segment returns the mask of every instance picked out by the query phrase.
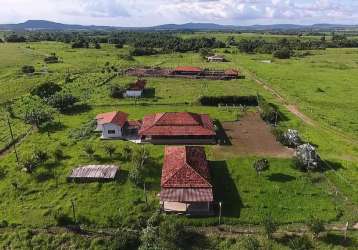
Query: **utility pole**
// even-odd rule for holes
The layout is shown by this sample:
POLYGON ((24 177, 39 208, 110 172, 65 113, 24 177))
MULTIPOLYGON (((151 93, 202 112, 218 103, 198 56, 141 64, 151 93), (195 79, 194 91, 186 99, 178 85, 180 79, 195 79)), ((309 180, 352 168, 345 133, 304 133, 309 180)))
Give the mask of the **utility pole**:
POLYGON ((16 158, 17 164, 19 164, 19 159, 16 148, 16 144, 15 139, 13 133, 13 132, 10 121, 8 114, 7 115, 7 121, 11 137, 11 138, 13 145, 14 150, 16 158))

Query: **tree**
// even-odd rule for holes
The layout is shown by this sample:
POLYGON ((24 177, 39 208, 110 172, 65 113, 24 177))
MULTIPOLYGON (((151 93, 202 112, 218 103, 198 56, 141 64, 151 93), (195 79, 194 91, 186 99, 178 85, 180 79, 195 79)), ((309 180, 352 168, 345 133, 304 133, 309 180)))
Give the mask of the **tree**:
POLYGON ((23 65, 21 69, 22 73, 27 74, 31 74, 35 72, 35 70, 34 66, 27 65, 23 65))
POLYGON ((109 90, 109 96, 113 98, 122 98, 124 97, 125 89, 124 87, 120 86, 113 85, 109 87, 110 92, 109 90))
POLYGON ((248 250, 259 250, 260 248, 260 242, 255 238, 253 237, 249 237, 245 239, 244 244, 244 248, 248 250))
POLYGON ((31 92, 32 95, 36 95, 43 99, 46 99, 50 97, 56 93, 61 91, 62 89, 59 85, 53 82, 46 82, 34 88, 31 92))
POLYGON ((265 216, 262 221, 262 224, 264 228, 265 233, 268 239, 272 239, 272 235, 277 231, 278 227, 278 226, 275 222, 270 214, 269 214, 265 216))
POLYGON ((320 233, 324 232, 325 230, 324 224, 322 220, 319 219, 312 216, 311 216, 307 223, 307 225, 310 231, 312 232, 313 238, 318 238, 320 233))
POLYGON ((256 161, 255 161, 253 165, 253 167, 257 173, 257 175, 260 175, 260 173, 269 169, 269 161, 266 159, 261 159, 256 161))
POLYGON ((167 219, 161 223, 159 227, 159 240, 160 240, 159 244, 161 247, 161 249, 187 249, 186 243, 185 240, 185 233, 184 225, 176 219, 167 219))
POLYGON ((74 96, 70 93, 66 92, 58 92, 48 98, 48 104, 54 108, 55 108, 61 112, 67 111, 68 110, 72 107, 78 102, 78 98, 74 96))
POLYGON ((289 59, 291 57, 291 53, 290 49, 286 48, 282 48, 280 49, 275 51, 273 54, 274 57, 280 59, 289 59))
POLYGON ((92 159, 95 152, 95 151, 92 145, 90 144, 86 144, 84 147, 84 151, 89 158, 92 159))
POLYGON ((53 115, 56 111, 50 107, 45 103, 38 97, 30 96, 31 97, 26 97, 22 99, 22 105, 21 107, 24 121, 27 123, 32 125, 39 129, 42 124, 48 123, 53 121, 53 115))
POLYGON ((160 246, 158 244, 158 227, 153 227, 149 226, 144 229, 143 230, 140 239, 141 244, 139 248, 137 249, 142 250, 161 250, 160 246))
POLYGON ((139 186, 143 184, 145 179, 144 172, 143 168, 138 164, 134 164, 131 169, 128 177, 129 179, 134 185, 139 186))
POLYGON ((201 48, 199 51, 200 55, 202 58, 206 58, 208 56, 212 54, 211 50, 210 50, 206 48, 201 48))
POLYGON ((112 144, 105 144, 104 147, 105 152, 108 154, 111 159, 112 159, 112 155, 115 153, 116 149, 116 147, 112 144))

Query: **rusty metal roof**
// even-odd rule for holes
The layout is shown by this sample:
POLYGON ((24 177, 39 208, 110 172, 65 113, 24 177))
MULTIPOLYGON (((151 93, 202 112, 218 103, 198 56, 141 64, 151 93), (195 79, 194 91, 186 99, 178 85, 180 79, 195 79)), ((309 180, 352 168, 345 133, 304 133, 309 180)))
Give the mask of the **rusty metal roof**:
POLYGON ((105 179, 114 179, 116 175, 120 168, 114 165, 86 165, 88 166, 83 166, 73 169, 69 177, 73 179, 76 178, 105 179))

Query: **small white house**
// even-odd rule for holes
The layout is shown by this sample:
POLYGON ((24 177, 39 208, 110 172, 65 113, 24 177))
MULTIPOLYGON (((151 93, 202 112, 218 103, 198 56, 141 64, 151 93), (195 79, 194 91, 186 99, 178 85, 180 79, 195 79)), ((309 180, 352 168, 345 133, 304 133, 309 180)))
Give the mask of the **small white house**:
POLYGON ((206 57, 209 63, 210 62, 224 62, 225 60, 226 59, 222 56, 218 55, 213 55, 215 56, 210 56, 206 57))
POLYGON ((122 138, 124 134, 124 129, 127 122, 128 114, 127 114, 123 112, 108 112, 110 113, 105 113, 97 115, 96 118, 97 124, 96 131, 101 132, 102 132, 102 134, 101 138, 104 139, 118 138, 122 138))
POLYGON ((132 84, 126 89, 125 96, 128 97, 141 97, 145 88, 146 82, 146 80, 138 80, 133 84, 132 84))

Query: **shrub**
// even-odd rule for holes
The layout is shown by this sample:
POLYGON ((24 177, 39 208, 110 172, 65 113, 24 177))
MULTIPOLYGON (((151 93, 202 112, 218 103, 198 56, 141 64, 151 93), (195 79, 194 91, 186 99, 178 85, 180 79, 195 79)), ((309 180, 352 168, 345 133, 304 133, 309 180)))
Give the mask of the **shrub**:
POLYGON ((118 58, 126 61, 134 61, 134 59, 132 55, 130 54, 121 54, 117 56, 120 57, 118 58))
POLYGON ((277 225, 270 214, 268 214, 263 218, 262 222, 264 229, 266 235, 268 239, 272 239, 272 237, 273 233, 277 231, 278 227, 277 225))
POLYGON ((290 240, 288 244, 288 247, 293 250, 308 250, 313 249, 313 245, 312 244, 308 237, 305 235, 306 236, 299 237, 295 237, 290 240))
POLYGON ((112 85, 110 88, 109 96, 113 98, 122 98, 124 97, 125 89, 125 88, 120 86, 112 85))
POLYGON ((259 176, 261 172, 268 170, 270 165, 269 166, 269 161, 266 159, 261 159, 256 161, 255 161, 253 165, 253 167, 257 173, 259 176))
POLYGON ((256 238, 252 237, 247 237, 249 238, 246 238, 243 244, 244 248, 248 250, 256 250, 260 249, 260 243, 256 238))
POLYGON ((144 170, 140 165, 136 164, 134 164, 131 169, 128 177, 129 179, 134 185, 139 186, 144 183, 144 178, 145 180, 144 174, 144 170))
POLYGON ((252 106, 256 106, 258 105, 257 98, 256 96, 202 96, 198 100, 201 105, 206 106, 218 106, 219 104, 226 105, 224 104, 231 105, 235 105, 252 106))
POLYGON ((84 149, 83 149, 87 156, 91 159, 92 159, 95 152, 95 150, 91 144, 85 144, 84 149))
POLYGON ((115 145, 111 144, 105 144, 104 147, 105 152, 106 152, 111 159, 112 159, 112 155, 115 153, 116 149, 115 145))
POLYGON ((158 53, 155 49, 149 48, 140 48, 136 47, 136 48, 131 49, 129 53, 130 53, 131 56, 141 56, 150 55, 154 55, 158 53))
POLYGON ((58 92, 60 92, 62 89, 59 85, 53 82, 46 82, 34 88, 31 92, 32 95, 36 95, 40 97, 41 98, 46 99, 50 97, 58 92))
POLYGON ((59 62, 59 58, 57 57, 55 53, 54 53, 49 56, 44 58, 44 62, 50 64, 54 63, 58 63, 59 62))
POLYGON ((69 136, 73 139, 77 140, 81 140, 89 138, 92 135, 97 123, 96 120, 92 120, 84 124, 78 128, 71 131, 69 136))
POLYGON ((53 120, 53 115, 56 111, 44 103, 41 99, 32 97, 27 97, 22 99, 22 102, 21 111, 23 114, 23 118, 26 124, 27 123, 37 127, 38 129, 43 124, 54 121, 53 120))
POLYGON ((53 154, 56 160, 56 161, 60 161, 65 158, 63 151, 59 148, 55 149, 55 150, 53 154))
POLYGON ((277 106, 271 103, 268 103, 262 96, 258 96, 258 104, 260 108, 260 113, 263 120, 272 124, 276 124, 282 120, 283 120, 283 116, 278 109, 277 106))
POLYGON ((307 223, 307 225, 309 229, 312 233, 314 238, 318 238, 319 234, 325 231, 325 229, 323 221, 317 218, 311 216, 307 223))
POLYGON ((124 228, 115 233, 115 234, 112 239, 112 245, 111 249, 127 250, 134 249, 138 249, 138 247, 140 243, 138 232, 133 230, 129 230, 125 228, 124 228))
POLYGON ((27 74, 31 74, 35 72, 35 70, 34 66, 27 65, 23 65, 21 69, 22 73, 27 74))

